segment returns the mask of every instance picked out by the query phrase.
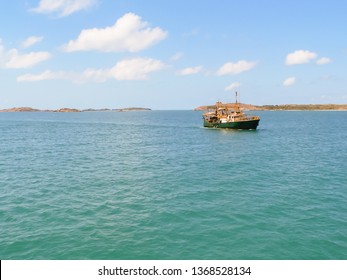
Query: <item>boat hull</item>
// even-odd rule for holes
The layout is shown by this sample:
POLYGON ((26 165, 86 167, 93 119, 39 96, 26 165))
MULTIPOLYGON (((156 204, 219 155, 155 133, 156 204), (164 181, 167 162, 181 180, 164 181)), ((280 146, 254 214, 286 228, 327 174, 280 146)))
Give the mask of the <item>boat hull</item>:
POLYGON ((232 122, 226 122, 222 123, 222 122, 215 123, 207 122, 208 121, 204 120, 204 127, 215 128, 234 129, 243 129, 247 130, 252 129, 256 129, 259 123, 259 119, 255 119, 257 120, 236 121, 232 122))

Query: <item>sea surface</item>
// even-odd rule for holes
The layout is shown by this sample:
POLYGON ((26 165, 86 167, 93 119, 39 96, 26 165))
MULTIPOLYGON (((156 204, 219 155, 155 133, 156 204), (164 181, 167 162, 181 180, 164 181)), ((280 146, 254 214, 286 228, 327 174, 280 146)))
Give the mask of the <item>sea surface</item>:
POLYGON ((347 260, 347 111, 262 111, 256 113, 262 118, 257 131, 236 131, 202 128, 201 111, 138 111, 133 112, 33 113, 0 113, 0 259, 198 259, 300 259, 347 260))

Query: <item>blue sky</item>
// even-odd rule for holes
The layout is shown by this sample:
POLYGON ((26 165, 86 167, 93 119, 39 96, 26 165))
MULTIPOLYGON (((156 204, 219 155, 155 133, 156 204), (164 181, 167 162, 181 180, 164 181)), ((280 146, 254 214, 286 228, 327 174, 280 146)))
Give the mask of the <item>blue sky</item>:
POLYGON ((178 0, 172 1, 150 0, 27 0, 9 1, 1 0, 0 19, 0 108, 27 106, 42 109, 52 109, 64 107, 83 108, 116 108, 136 106, 158 109, 191 109, 201 105, 212 104, 217 100, 228 102, 233 101, 235 90, 239 91, 241 102, 260 105, 271 104, 298 104, 347 103, 347 2, 334 0, 323 1, 219 0, 178 0))

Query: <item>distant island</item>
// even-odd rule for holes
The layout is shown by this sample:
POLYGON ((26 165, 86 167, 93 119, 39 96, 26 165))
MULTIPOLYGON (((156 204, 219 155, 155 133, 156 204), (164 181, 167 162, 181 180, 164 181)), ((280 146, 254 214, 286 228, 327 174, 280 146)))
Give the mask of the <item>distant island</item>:
MULTIPOLYGON (((347 111, 347 104, 296 104, 274 105, 255 105, 239 103, 241 110, 248 111, 282 111, 280 110, 289 111, 295 111, 300 110, 304 111, 309 110, 320 110, 343 111, 347 111)), ((54 112, 63 113, 96 112, 119 112, 142 111, 150 111, 153 109, 147 108, 137 107, 133 107, 114 109, 103 108, 101 109, 94 109, 90 108, 81 110, 72 108, 62 108, 53 110, 47 109, 42 110, 29 107, 14 107, 12 108, 4 109, 0 109, 0 113, 3 112, 54 112)), ((196 111, 204 111, 211 110, 215 109, 215 105, 207 105, 203 106, 200 106, 194 109, 196 111)), ((228 108, 232 108, 236 103, 226 103, 228 108)))
POLYGON ((129 108, 116 109, 114 110, 120 112, 135 111, 149 111, 152 109, 146 108, 135 107, 131 107, 129 108))
POLYGON ((106 108, 100 109, 92 109, 92 108, 81 110, 81 112, 95 112, 112 111, 120 112, 137 111, 148 111, 153 110, 149 108, 133 107, 129 107, 129 108, 111 109, 106 108))
POLYGON ((0 112, 81 112, 80 110, 76 109, 66 108, 62 108, 54 110, 42 110, 36 109, 29 107, 12 107, 14 108, 4 109, 0 110, 0 112))
POLYGON ((54 110, 50 110, 48 109, 42 110, 29 107, 12 107, 14 108, 4 109, 0 109, 0 112, 53 112, 64 113, 68 112, 69 113, 73 112, 74 113, 85 112, 114 111, 118 112, 139 111, 148 111, 152 109, 146 108, 135 107, 116 109, 106 109, 108 108, 100 109, 86 109, 82 110, 71 108, 62 108, 54 110))
MULTIPOLYGON (((296 104, 274 105, 261 105, 261 106, 246 104, 239 103, 241 110, 250 111, 277 111, 284 110, 288 111, 295 110, 300 110, 304 111, 309 110, 336 110, 343 111, 347 110, 347 104, 296 104)), ((201 106, 194 109, 195 110, 200 111, 204 111, 211 110, 215 109, 215 105, 208 105, 206 106, 201 106)), ((229 108, 231 108, 236 105, 234 104, 236 103, 228 103, 225 105, 229 108)))

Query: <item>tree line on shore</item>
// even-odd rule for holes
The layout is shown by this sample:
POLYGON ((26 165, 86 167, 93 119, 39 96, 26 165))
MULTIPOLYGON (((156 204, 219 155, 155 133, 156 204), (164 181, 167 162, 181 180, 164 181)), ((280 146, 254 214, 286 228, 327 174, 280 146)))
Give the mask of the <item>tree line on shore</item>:
MULTIPOLYGON (((267 110, 273 110, 277 111, 282 110, 337 110, 347 110, 347 104, 295 104, 273 105, 255 105, 245 104, 239 103, 238 105, 240 106, 241 110, 249 110, 258 111, 262 110, 266 111, 267 110)), ((209 110, 213 110, 215 109, 215 105, 209 105, 205 106, 201 106, 194 109, 196 110, 200 110, 204 111, 209 110)), ((235 107, 235 103, 226 103, 228 104, 224 104, 227 108, 232 109, 235 107)))

